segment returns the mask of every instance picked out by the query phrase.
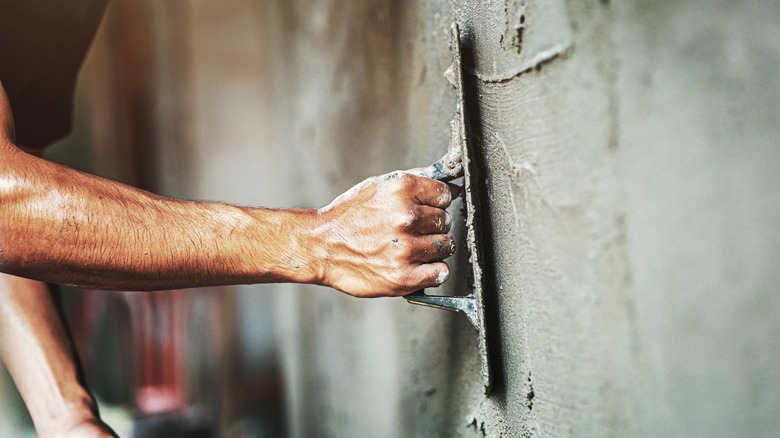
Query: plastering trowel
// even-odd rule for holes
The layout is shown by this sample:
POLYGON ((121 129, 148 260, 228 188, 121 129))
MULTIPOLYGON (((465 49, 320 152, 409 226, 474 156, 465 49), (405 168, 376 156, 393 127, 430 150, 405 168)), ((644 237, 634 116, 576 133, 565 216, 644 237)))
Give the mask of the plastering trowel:
POLYGON ((456 88, 457 101, 455 118, 451 122, 451 131, 447 154, 439 160, 424 170, 421 175, 441 181, 448 181, 464 176, 464 192, 466 216, 466 242, 473 278, 473 291, 467 296, 441 296, 427 295, 422 290, 404 297, 411 303, 459 312, 465 315, 478 331, 478 340, 481 357, 481 373, 486 395, 491 390, 492 382, 488 359, 483 290, 483 276, 480 249, 478 242, 479 234, 476 228, 478 199, 475 195, 474 165, 471 159, 473 155, 467 132, 468 127, 467 123, 463 80, 462 57, 459 26, 455 22, 452 26, 451 43, 453 63, 445 72, 445 76, 456 88))

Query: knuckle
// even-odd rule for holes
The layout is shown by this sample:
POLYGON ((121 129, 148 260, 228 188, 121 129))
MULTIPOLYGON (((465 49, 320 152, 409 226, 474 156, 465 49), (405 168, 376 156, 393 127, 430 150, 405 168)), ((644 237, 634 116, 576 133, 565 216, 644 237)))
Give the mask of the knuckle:
POLYGON ((406 182, 407 176, 403 171, 395 171, 377 178, 377 184, 381 184, 388 195, 395 196, 399 196, 408 190, 407 188, 408 182, 406 182))
POLYGON ((410 205, 404 212, 400 212, 396 214, 394 218, 393 225, 400 228, 407 228, 412 226, 418 223, 422 215, 421 211, 419 206, 414 205, 410 205))
POLYGON ((400 227, 407 228, 411 226, 416 222, 417 216, 411 210, 409 212, 399 215, 399 219, 396 225, 400 227))
POLYGON ((415 176, 411 174, 406 172, 398 171, 398 175, 397 179, 401 184, 408 185, 412 185, 416 182, 416 178, 415 176))
MULTIPOLYGON (((390 268, 391 275, 395 275, 406 267, 408 262, 407 262, 405 257, 401 256, 396 256, 391 259, 388 264, 390 268)), ((400 250, 403 251, 405 250, 400 250)))
POLYGON ((413 215, 408 212, 397 212, 391 216, 390 225, 395 228, 404 228, 410 226, 414 219, 413 215))
POLYGON ((408 191, 409 189, 413 188, 416 183, 414 175, 401 171, 396 171, 386 175, 383 179, 388 182, 395 191, 400 192, 408 191))

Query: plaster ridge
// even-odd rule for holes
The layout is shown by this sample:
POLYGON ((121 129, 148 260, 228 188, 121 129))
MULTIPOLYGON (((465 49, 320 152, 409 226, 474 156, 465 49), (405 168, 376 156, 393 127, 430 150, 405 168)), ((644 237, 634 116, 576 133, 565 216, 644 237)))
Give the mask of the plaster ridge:
POLYGON ((529 71, 539 68, 544 65, 553 61, 558 58, 568 57, 574 51, 574 43, 567 42, 554 46, 547 50, 542 51, 537 54, 527 62, 522 63, 515 71, 511 70, 505 73, 494 76, 476 73, 473 67, 464 67, 465 71, 485 83, 505 83, 529 71))

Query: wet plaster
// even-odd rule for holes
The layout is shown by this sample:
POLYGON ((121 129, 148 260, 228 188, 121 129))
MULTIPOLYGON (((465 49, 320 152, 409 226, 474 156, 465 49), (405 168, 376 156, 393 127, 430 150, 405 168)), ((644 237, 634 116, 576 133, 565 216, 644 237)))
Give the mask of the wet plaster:
POLYGON ((467 67, 469 72, 484 82, 505 82, 543 63, 551 60, 568 50, 572 44, 572 37, 563 0, 540 2, 532 0, 506 0, 504 1, 466 1, 459 13, 459 19, 464 29, 464 38, 473 42, 474 47, 480 48, 474 51, 471 65, 467 67))
MULTIPOLYGON (((597 3, 574 7, 564 2, 406 2, 391 9, 381 2, 354 3, 331 1, 312 6, 289 2, 279 7, 288 31, 284 60, 289 87, 287 141, 301 165, 298 182, 303 203, 325 203, 360 178, 398 168, 428 165, 445 152, 455 105, 454 90, 442 75, 450 62, 449 27, 457 18, 462 24, 467 55, 469 102, 475 138, 483 151, 484 236, 487 247, 490 340, 496 387, 489 397, 483 396, 476 331, 463 316, 409 305, 402 300, 361 301, 320 290, 290 296, 280 304, 281 318, 288 322, 285 360, 291 393, 290 418, 293 436, 625 436, 629 421, 625 392, 629 337, 623 223, 615 154, 614 73, 609 8, 597 3), (511 41, 523 29, 522 43, 511 41), (578 27, 571 26, 571 14, 579 20, 578 27)), ((455 267, 453 277, 438 294, 468 294, 467 254, 460 250, 450 264, 455 267)), ((455 224, 456 233, 462 235, 462 224, 455 224)))
MULTIPOLYGON (((777 396, 777 296, 778 200, 776 191, 778 104, 776 29, 777 6, 756 1, 745 7, 728 2, 631 2, 619 5, 606 1, 482 1, 403 2, 389 7, 383 2, 287 2, 277 5, 284 37, 279 51, 281 108, 279 138, 297 164, 289 173, 301 204, 320 207, 364 177, 400 168, 428 165, 445 152, 456 97, 442 74, 450 63, 449 28, 454 19, 461 22, 468 54, 469 109, 483 155, 485 233, 489 328, 496 386, 488 398, 482 394, 475 331, 464 317, 391 300, 361 301, 313 288, 286 296, 279 309, 290 400, 288 408, 293 436, 706 436, 770 436, 776 428, 777 396)), ((468 279, 463 250, 453 258, 453 276, 440 293, 466 294, 468 279)))
MULTIPOLYGON (((627 348, 622 222, 615 170, 609 16, 607 8, 595 3, 589 11, 573 11, 588 21, 575 32, 568 23, 566 2, 409 2, 393 6, 331 1, 311 6, 290 2, 278 6, 287 30, 283 59, 289 96, 285 108, 288 124, 281 137, 302 164, 295 174, 303 204, 323 205, 358 179, 399 168, 427 165, 445 152, 455 105, 453 89, 442 75, 450 62, 449 29, 454 19, 461 21, 470 56, 467 68, 477 140, 484 150, 485 235, 489 249, 491 340, 497 387, 488 399, 483 395, 475 328, 459 315, 409 305, 402 300, 361 301, 320 290, 290 296, 279 305, 291 345, 285 348, 285 364, 291 390, 290 419, 293 436, 548 436, 619 436, 625 422, 623 370, 627 348), (523 28, 522 47, 510 40, 523 28)), ((468 274, 464 250, 453 259, 454 276, 439 293, 468 294, 468 274)))
MULTIPOLYGON (((481 141, 485 155, 496 300, 497 349, 502 366, 497 393, 483 402, 474 417, 487 436, 626 436, 632 424, 629 393, 631 310, 626 281, 628 275, 619 171, 614 142, 617 118, 612 101, 615 71, 609 9, 596 4, 586 10, 570 8, 569 13, 578 20, 573 49, 551 61, 542 61, 533 68, 505 82, 477 75, 475 81, 481 141)), ((474 53, 484 50, 475 42, 474 53)), ((532 18, 533 9, 525 11, 532 18)))

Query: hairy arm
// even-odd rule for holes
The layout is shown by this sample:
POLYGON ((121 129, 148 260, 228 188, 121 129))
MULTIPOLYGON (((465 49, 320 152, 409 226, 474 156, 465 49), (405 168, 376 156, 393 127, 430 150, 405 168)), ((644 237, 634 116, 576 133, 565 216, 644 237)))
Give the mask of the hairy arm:
POLYGON ((160 196, 53 163, 26 153, 14 144, 12 118, 3 92, 0 96, 0 193, 0 272, 51 282, 104 289, 154 290, 225 284, 273 282, 296 282, 322 284, 359 296, 399 295, 441 284, 448 276, 448 267, 441 261, 453 252, 446 209, 452 197, 447 184, 401 172, 366 180, 322 210, 277 210, 185 201, 160 196))
POLYGON ((305 211, 282 211, 242 208, 227 205, 191 202, 162 197, 39 159, 6 144, 0 154, 0 268, 3 272, 50 282, 106 289, 126 289, 149 290, 211 285, 279 281, 314 282, 320 274, 306 257, 303 240, 310 237, 312 213, 305 211))

